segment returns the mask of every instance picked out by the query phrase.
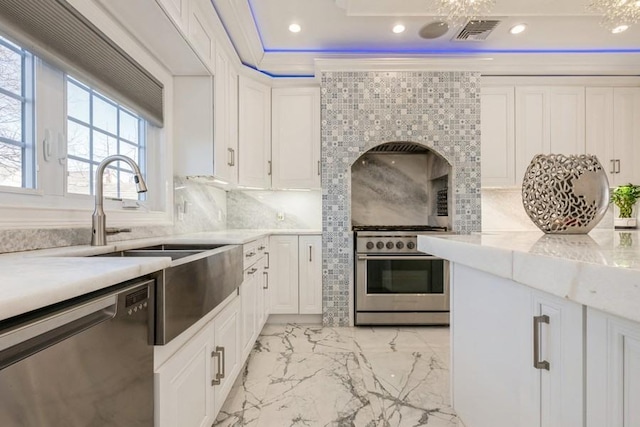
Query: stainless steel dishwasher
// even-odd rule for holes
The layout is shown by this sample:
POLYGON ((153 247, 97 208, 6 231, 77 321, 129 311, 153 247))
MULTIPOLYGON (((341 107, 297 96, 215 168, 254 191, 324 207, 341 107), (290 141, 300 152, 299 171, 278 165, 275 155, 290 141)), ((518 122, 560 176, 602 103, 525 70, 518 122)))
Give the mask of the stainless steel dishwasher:
POLYGON ((153 360, 154 288, 155 280, 137 280, 83 297, 0 322, 0 426, 6 427, 83 426, 153 426, 154 418, 153 360))

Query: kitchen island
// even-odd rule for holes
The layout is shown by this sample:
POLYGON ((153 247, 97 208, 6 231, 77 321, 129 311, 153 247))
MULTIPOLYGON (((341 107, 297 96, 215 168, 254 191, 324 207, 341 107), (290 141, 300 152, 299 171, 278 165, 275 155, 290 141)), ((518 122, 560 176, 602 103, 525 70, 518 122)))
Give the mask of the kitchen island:
POLYGON ((640 232, 595 231, 587 235, 544 235, 540 232, 484 233, 469 235, 418 236, 418 249, 451 261, 451 302, 452 398, 454 408, 466 424, 475 427, 527 426, 597 427, 640 426, 640 350, 640 232))

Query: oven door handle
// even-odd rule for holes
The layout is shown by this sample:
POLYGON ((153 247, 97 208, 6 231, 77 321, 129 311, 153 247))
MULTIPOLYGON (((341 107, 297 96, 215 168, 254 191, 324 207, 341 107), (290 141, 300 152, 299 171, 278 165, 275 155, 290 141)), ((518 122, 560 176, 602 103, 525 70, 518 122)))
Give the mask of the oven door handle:
POLYGON ((381 261, 388 260, 440 260, 444 259, 435 256, 429 255, 422 255, 414 256, 408 255, 404 256, 400 255, 375 256, 370 256, 358 254, 357 257, 358 260, 377 260, 381 261))

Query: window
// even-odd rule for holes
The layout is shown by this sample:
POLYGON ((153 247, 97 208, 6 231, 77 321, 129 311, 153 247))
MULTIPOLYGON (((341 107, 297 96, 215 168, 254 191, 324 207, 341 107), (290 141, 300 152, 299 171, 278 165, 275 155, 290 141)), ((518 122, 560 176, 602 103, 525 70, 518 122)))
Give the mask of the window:
POLYGON ((33 63, 31 55, 27 52, 4 38, 0 37, 0 186, 35 188, 35 160, 33 144, 33 63))
MULTIPOLYGON (((94 191, 95 170, 100 162, 109 155, 120 154, 132 158, 140 167, 144 175, 146 171, 145 164, 146 122, 138 115, 71 77, 67 77, 67 191, 71 193, 91 195, 94 191)), ((104 180, 104 196, 115 198, 138 199, 133 174, 128 164, 121 162, 114 162, 105 169, 104 180)))

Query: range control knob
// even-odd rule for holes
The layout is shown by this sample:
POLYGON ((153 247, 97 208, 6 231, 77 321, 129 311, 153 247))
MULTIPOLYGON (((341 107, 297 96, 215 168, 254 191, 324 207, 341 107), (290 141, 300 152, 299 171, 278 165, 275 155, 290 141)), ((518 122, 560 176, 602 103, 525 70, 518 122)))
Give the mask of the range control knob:
POLYGON ((374 244, 373 242, 367 242, 366 244, 366 248, 369 249, 373 249, 375 245, 374 244))
POLYGON ((384 247, 384 243, 380 241, 378 241, 376 245, 377 248, 379 249, 383 249, 384 247))
POLYGON ((407 248, 411 250, 415 249, 416 246, 414 242, 408 242, 407 244, 407 248))
POLYGON ((386 248, 389 249, 393 249, 394 247, 393 241, 392 243, 391 241, 386 243, 386 248))
POLYGON ((396 244, 396 248, 399 249, 403 249, 404 247, 404 243, 402 241, 398 241, 396 244))

